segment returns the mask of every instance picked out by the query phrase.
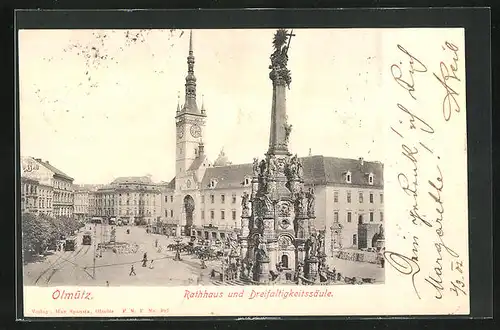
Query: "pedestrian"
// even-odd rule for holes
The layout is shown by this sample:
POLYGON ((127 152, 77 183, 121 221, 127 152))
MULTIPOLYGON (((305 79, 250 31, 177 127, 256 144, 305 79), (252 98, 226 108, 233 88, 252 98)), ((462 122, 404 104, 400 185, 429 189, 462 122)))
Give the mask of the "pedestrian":
POLYGON ((109 287, 109 281, 106 281, 106 286, 109 287))
POLYGON ((149 268, 152 269, 154 268, 153 263, 154 260, 151 260, 151 262, 149 268))
POLYGON ((129 275, 130 276, 134 275, 135 276, 136 275, 133 263, 131 266, 131 269, 129 275))
POLYGON ((155 247, 158 247, 158 239, 156 239, 155 242, 155 247))

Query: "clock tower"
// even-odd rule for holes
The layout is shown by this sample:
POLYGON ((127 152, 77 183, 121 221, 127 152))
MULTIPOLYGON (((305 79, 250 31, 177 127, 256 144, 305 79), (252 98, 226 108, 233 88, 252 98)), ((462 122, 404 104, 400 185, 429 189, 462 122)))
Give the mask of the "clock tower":
POLYGON ((189 53, 187 58, 188 72, 185 81, 185 100, 182 107, 179 99, 176 114, 176 181, 176 190, 180 188, 184 184, 183 179, 186 175, 191 165, 198 155, 200 143, 202 143, 204 139, 206 112, 202 103, 201 109, 198 108, 196 98, 196 78, 194 74, 194 67, 195 59, 193 51, 193 39, 191 30, 189 41, 189 53))

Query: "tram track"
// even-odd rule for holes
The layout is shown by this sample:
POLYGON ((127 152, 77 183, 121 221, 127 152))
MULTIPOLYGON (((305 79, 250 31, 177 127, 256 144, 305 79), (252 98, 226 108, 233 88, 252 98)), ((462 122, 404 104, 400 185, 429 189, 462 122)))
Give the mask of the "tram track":
POLYGON ((80 254, 84 248, 83 244, 78 251, 78 252, 73 255, 71 255, 67 258, 62 257, 57 265, 57 268, 53 268, 53 270, 49 276, 46 280, 46 285, 48 285, 54 275, 68 263, 73 264, 74 268, 81 267, 75 262, 78 256, 83 256, 87 254, 90 249, 91 246, 87 246, 86 250, 81 254, 80 254))
MULTIPOLYGON (((81 254, 85 247, 81 245, 77 250, 66 256, 63 251, 53 262, 51 262, 47 268, 46 268, 39 274, 34 283, 35 285, 38 284, 43 277, 48 274, 48 275, 45 279, 45 284, 49 284, 52 278, 62 267, 68 260, 72 259, 76 259, 81 254)), ((83 254, 84 255, 89 252, 90 246, 87 247, 83 254)))

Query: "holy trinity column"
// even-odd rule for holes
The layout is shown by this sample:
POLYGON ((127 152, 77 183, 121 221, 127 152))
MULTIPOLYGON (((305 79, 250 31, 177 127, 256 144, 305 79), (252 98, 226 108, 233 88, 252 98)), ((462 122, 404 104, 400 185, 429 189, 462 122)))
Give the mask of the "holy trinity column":
POLYGON ((311 188, 307 193, 304 189, 303 170, 302 164, 296 155, 292 156, 287 147, 292 127, 287 121, 286 100, 286 92, 291 82, 291 73, 287 66, 290 43, 293 34, 284 29, 278 29, 274 36, 273 43, 274 51, 271 55, 270 77, 273 88, 269 148, 263 160, 254 159, 253 167, 252 194, 242 196, 242 232, 240 238, 242 263, 248 272, 246 276, 256 282, 269 282, 271 272, 279 272, 280 261, 285 253, 290 268, 303 267, 305 277, 316 280, 317 270, 317 262, 314 257, 316 255, 318 240, 314 234, 310 235, 314 217, 314 193, 311 188), (289 257, 287 252, 291 249, 295 252, 289 257))

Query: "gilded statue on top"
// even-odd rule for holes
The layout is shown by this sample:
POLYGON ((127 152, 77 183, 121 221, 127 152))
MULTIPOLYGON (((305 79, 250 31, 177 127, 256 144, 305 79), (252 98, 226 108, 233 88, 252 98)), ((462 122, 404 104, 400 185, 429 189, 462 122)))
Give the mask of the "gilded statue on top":
POLYGON ((291 37, 294 36, 293 33, 288 33, 288 30, 284 29, 278 29, 274 36, 273 43, 274 51, 271 56, 271 64, 268 68, 272 70, 270 74, 270 79, 274 81, 283 81, 289 88, 291 81, 291 72, 287 69, 288 55, 288 51, 290 44, 291 37))

